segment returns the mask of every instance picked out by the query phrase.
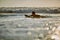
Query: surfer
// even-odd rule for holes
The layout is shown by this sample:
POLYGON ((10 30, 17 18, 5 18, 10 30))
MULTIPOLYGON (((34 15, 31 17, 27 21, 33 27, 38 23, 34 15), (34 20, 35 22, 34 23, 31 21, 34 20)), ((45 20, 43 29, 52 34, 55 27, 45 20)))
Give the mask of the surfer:
POLYGON ((37 14, 36 15, 34 11, 32 11, 32 15, 25 15, 25 17, 32 18, 45 18, 45 16, 41 16, 37 14))
POLYGON ((36 12, 32 11, 32 15, 26 15, 24 16, 28 17, 32 18, 30 17, 35 18, 39 18, 41 16, 34 13, 36 12))
POLYGON ((34 13, 36 12, 32 11, 32 15, 31 16, 35 17, 39 17, 41 16, 34 13))

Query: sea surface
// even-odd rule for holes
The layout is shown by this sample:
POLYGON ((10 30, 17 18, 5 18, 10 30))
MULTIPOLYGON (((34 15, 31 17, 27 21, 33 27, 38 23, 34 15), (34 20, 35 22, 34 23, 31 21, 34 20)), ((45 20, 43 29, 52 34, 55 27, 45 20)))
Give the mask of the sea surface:
MULTIPOLYGON (((5 15, 7 16, 4 16, 0 16, 0 40, 46 40, 48 39, 45 39, 49 37, 47 36, 49 33, 49 32, 53 33, 50 35, 54 34, 54 30, 52 30, 53 28, 57 29, 57 27, 60 27, 60 14, 56 14, 52 13, 54 14, 48 13, 37 13, 37 14, 45 16, 49 16, 51 17, 43 18, 27 18, 23 15, 26 15, 24 14, 31 15, 31 13, 11 13, 13 14, 10 13, 6 14, 8 13, 2 13, 5 15), (10 15, 8 16, 6 15, 10 15)), ((59 36, 59 38, 60 38, 60 37, 59 36)))

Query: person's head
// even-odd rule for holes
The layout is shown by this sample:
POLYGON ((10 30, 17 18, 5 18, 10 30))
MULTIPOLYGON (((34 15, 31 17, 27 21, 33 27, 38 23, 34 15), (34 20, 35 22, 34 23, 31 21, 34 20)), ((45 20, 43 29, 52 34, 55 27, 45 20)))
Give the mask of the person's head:
POLYGON ((36 12, 32 11, 32 15, 35 15, 35 13, 36 12))

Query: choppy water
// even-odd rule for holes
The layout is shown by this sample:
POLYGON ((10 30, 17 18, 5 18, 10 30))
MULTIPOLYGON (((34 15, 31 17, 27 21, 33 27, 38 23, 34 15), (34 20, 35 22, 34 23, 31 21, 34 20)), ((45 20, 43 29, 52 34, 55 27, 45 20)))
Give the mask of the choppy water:
MULTIPOLYGON (((6 16, 5 17, 3 16, 3 17, 0 17, 0 40, 46 40, 44 38, 47 37, 48 33, 50 30, 53 33, 52 29, 53 29, 53 27, 57 27, 60 26, 60 14, 45 14, 45 15, 47 15, 47 16, 52 16, 51 18, 39 18, 39 19, 36 19, 36 18, 27 18, 24 16, 25 14, 18 14, 16 15, 14 14, 15 16, 6 16)), ((44 14, 41 14, 41 15, 44 15, 44 14)), ((27 14, 27 13, 26 13, 27 14)))

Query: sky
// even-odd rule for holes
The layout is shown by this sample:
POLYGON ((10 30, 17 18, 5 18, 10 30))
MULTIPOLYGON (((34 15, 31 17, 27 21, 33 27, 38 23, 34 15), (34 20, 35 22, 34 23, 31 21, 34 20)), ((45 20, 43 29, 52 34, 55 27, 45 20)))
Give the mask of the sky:
POLYGON ((60 0, 0 0, 0 7, 60 7, 60 0))

